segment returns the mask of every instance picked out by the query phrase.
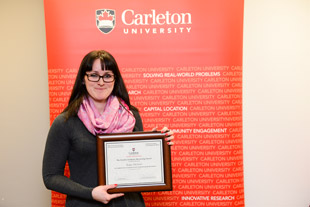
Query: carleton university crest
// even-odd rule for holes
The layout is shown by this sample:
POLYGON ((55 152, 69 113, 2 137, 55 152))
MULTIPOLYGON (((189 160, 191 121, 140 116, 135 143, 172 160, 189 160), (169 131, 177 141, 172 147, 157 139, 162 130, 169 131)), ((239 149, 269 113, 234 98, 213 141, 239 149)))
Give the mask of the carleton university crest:
POLYGON ((132 148, 132 151, 128 152, 129 155, 138 155, 139 153, 138 151, 137 153, 135 148, 132 148))
POLYGON ((115 25, 115 10, 107 9, 102 9, 100 10, 96 10, 96 23, 97 27, 102 33, 107 34, 111 32, 114 29, 115 25))

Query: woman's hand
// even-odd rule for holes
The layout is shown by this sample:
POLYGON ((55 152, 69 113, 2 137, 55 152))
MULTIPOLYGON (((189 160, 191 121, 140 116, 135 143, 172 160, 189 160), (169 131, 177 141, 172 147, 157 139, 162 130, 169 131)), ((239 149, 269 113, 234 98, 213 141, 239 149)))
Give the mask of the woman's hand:
MULTIPOLYGON (((166 143, 171 146, 174 145, 174 142, 171 141, 174 139, 173 133, 174 135, 174 132, 169 130, 166 126, 161 129, 161 133, 166 133, 166 138, 164 139, 168 142, 166 143)), ((157 127, 156 127, 151 131, 157 131, 157 127)))
POLYGON ((123 193, 109 194, 107 191, 116 187, 118 185, 114 184, 111 184, 113 185, 103 185, 95 187, 92 191, 92 195, 93 199, 100 202, 105 204, 109 203, 109 201, 115 198, 120 197, 125 195, 123 193))

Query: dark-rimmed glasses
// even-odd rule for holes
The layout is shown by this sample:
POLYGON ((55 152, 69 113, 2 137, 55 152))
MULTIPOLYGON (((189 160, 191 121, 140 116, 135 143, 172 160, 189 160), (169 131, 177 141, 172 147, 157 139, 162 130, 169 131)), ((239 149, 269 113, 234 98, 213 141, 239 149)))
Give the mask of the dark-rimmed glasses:
POLYGON ((114 75, 112 74, 104 74, 103 76, 99 76, 101 75, 94 73, 90 73, 92 74, 84 74, 86 75, 88 80, 92 82, 97 82, 101 79, 99 78, 102 78, 103 82, 108 83, 110 83, 114 81, 115 79, 114 75))

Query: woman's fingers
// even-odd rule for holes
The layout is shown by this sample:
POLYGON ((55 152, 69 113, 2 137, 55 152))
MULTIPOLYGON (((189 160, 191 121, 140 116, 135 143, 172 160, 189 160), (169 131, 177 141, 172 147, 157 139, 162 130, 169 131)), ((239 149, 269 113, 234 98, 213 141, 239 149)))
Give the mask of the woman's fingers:
POLYGON ((93 195, 94 200, 96 200, 105 204, 109 203, 111 199, 112 199, 123 196, 125 194, 121 193, 109 194, 108 191, 110 189, 112 189, 116 187, 118 185, 114 184, 112 185, 104 185, 95 187, 92 192, 92 197, 93 195))
POLYGON ((171 146, 174 145, 174 142, 171 141, 174 139, 174 132, 170 130, 169 129, 168 127, 164 126, 161 130, 162 133, 165 133, 166 137, 165 139, 167 142, 167 144, 171 146))
MULTIPOLYGON (((174 135, 174 132, 170 130, 169 129, 168 127, 164 126, 160 131, 162 132, 160 133, 165 133, 166 137, 165 139, 167 142, 167 144, 172 146, 173 144, 174 146, 174 142, 171 141, 174 139, 173 133, 174 135)), ((152 131, 157 131, 158 127, 157 126, 153 128, 152 131)))

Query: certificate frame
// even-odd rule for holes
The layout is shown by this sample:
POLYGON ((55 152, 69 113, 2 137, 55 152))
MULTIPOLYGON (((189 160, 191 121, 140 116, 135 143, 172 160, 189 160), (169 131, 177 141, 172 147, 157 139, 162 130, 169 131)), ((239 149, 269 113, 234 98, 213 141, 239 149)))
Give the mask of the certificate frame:
MULTIPOLYGON (((101 134, 97 135, 97 151, 98 173, 98 181, 99 185, 118 184, 116 188, 108 190, 109 193, 143 192, 164 191, 172 191, 172 180, 171 159, 171 155, 170 146, 166 142, 165 138, 167 137, 165 134, 158 131, 149 131, 147 132, 139 132, 117 133, 101 134), (109 169, 113 168, 113 158, 109 158, 108 149, 110 144, 121 144, 125 144, 131 142, 140 144, 147 141, 152 141, 160 143, 160 151, 159 155, 155 157, 154 156, 155 160, 160 160, 161 166, 156 166, 155 169, 162 172, 160 182, 148 182, 150 183, 140 182, 132 183, 128 184, 110 183, 107 182, 107 178, 109 178, 109 169)), ((139 173, 138 169, 135 173, 139 173)), ((110 157, 114 157, 111 154, 110 157)))

